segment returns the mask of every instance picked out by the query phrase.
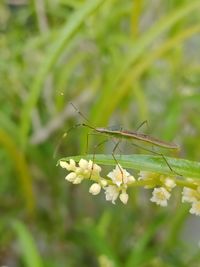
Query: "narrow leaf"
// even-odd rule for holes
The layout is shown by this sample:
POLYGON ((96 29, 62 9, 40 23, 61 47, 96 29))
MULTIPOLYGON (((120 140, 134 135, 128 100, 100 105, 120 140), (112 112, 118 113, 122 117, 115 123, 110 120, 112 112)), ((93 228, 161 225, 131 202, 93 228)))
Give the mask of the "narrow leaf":
MULTIPOLYGON (((116 160, 122 167, 132 169, 147 171, 158 172, 169 175, 173 174, 166 162, 161 156, 158 156, 130 154, 131 155, 115 155, 116 160)), ((197 162, 184 159, 168 157, 165 158, 172 169, 176 172, 186 177, 196 178, 200 178, 200 162, 197 162)), ((113 155, 97 154, 95 156, 95 163, 105 165, 110 165, 112 166, 117 164, 112 156, 113 155)), ((78 156, 73 156, 59 159, 63 161, 67 161, 71 158, 78 162, 82 158, 89 160, 90 159, 91 161, 94 157, 94 155, 82 155, 78 156)))
POLYGON ((18 237, 19 244, 21 253, 22 259, 24 262, 26 267, 41 267, 43 266, 40 255, 39 254, 32 236, 24 224, 19 221, 16 221, 12 223, 12 225, 18 237))

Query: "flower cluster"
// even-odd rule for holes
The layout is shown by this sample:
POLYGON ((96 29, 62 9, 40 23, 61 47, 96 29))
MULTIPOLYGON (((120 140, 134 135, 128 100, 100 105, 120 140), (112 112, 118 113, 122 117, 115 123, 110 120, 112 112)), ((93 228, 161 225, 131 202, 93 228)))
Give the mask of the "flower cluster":
POLYGON ((71 158, 69 163, 62 161, 60 161, 60 165, 61 167, 66 169, 71 172, 67 175, 65 179, 74 184, 78 184, 81 183, 84 178, 87 178, 88 174, 89 175, 97 176, 98 177, 101 170, 101 167, 96 164, 92 164, 94 163, 90 160, 89 162, 83 159, 80 160, 78 165, 80 165, 77 168, 75 161, 72 159, 71 158))
POLYGON ((138 180, 140 181, 144 181, 148 184, 144 187, 147 188, 154 188, 150 201, 155 202, 156 204, 164 207, 167 206, 168 202, 169 199, 171 195, 171 191, 176 185, 176 184, 173 178, 162 175, 158 173, 149 172, 145 171, 140 171, 138 180), (158 188, 157 185, 160 185, 158 188))
POLYGON ((182 197, 182 202, 187 202, 192 204, 192 206, 190 210, 190 212, 191 214, 200 215, 200 186, 198 186, 196 190, 185 187, 183 188, 182 197))
POLYGON ((107 175, 109 179, 105 179, 100 176, 101 167, 91 161, 89 161, 82 159, 79 162, 77 166, 74 160, 70 158, 70 162, 68 163, 64 161, 60 161, 60 166, 66 169, 71 172, 64 178, 74 184, 78 184, 82 182, 83 179, 89 179, 95 182, 89 187, 89 192, 94 195, 100 194, 101 189, 103 189, 105 193, 105 197, 107 201, 111 201, 114 205, 118 197, 125 205, 128 201, 128 197, 127 190, 128 186, 135 181, 135 178, 132 176, 124 169, 118 164, 115 169, 107 175))
MULTIPOLYGON (((170 198, 172 189, 177 185, 178 181, 174 176, 167 176, 162 174, 146 171, 140 171, 139 175, 137 180, 119 164, 116 165, 115 169, 108 173, 106 178, 101 177, 101 167, 90 160, 81 159, 77 164, 72 158, 69 162, 61 161, 59 163, 61 167, 66 169, 69 173, 65 179, 74 184, 78 184, 87 179, 93 182, 88 191, 93 195, 99 194, 102 190, 104 191, 106 200, 111 201, 114 205, 118 197, 123 204, 127 204, 129 197, 127 191, 128 187, 133 186, 143 186, 147 189, 153 189, 152 196, 149 200, 163 207, 166 207, 170 198)), ((200 215, 200 186, 197 185, 195 190, 188 187, 183 187, 182 198, 182 202, 188 202, 192 204, 190 211, 191 214, 200 215)))

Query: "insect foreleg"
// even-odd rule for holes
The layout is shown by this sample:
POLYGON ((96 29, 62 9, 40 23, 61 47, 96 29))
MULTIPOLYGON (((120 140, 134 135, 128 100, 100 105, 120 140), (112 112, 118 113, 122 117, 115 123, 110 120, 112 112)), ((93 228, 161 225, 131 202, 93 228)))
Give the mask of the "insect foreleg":
POLYGON ((76 124, 74 125, 66 131, 64 132, 60 138, 56 147, 53 154, 53 158, 55 158, 60 147, 64 138, 66 138, 70 131, 74 129, 82 126, 82 124, 80 123, 78 124, 76 124))
POLYGON ((91 178, 94 167, 94 163, 95 165, 94 160, 95 162, 96 149, 100 146, 105 143, 110 139, 108 138, 106 139, 94 146, 93 155, 92 161, 92 165, 90 174, 89 179, 91 178))
POLYGON ((118 166, 119 169, 122 177, 122 182, 124 182, 123 177, 123 173, 122 169, 117 160, 115 156, 115 152, 119 145, 121 141, 121 139, 119 140, 118 141, 115 145, 112 152, 112 156, 114 160, 115 161, 117 166, 118 166))

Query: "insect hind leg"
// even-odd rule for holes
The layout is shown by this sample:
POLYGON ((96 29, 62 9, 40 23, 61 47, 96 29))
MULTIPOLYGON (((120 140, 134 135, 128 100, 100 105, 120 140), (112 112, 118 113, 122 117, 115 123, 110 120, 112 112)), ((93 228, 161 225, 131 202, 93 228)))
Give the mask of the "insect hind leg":
POLYGON ((176 172, 170 165, 165 156, 161 153, 157 152, 153 150, 153 146, 152 149, 152 150, 142 147, 134 143, 131 143, 132 145, 139 148, 152 153, 161 157, 162 157, 162 158, 170 170, 172 172, 176 175, 181 176, 182 176, 182 175, 176 172))
POLYGON ((94 146, 93 155, 92 161, 92 165, 89 177, 89 179, 91 179, 92 173, 94 168, 95 160, 96 151, 98 147, 99 147, 108 141, 109 141, 109 138, 106 139, 102 141, 96 145, 94 146))

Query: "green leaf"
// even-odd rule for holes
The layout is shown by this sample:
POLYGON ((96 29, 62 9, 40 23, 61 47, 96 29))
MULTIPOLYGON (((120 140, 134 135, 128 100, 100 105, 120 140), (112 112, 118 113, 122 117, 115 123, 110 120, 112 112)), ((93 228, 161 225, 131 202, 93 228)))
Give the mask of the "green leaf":
POLYGON ((52 44, 51 48, 47 53, 45 57, 44 61, 39 69, 31 86, 29 95, 22 110, 21 123, 20 128, 21 126, 21 137, 23 148, 25 145, 27 140, 27 136, 30 128, 31 117, 31 113, 33 109, 37 103, 40 93, 42 89, 43 82, 44 82, 48 74, 57 61, 62 52, 66 49, 66 47, 70 41, 76 33, 80 27, 86 20, 89 16, 91 14, 97 10, 99 6, 103 4, 106 0, 94 0, 92 1, 88 1, 79 9, 73 13, 69 19, 67 19, 66 23, 63 27, 56 39, 56 41, 52 44))
MULTIPOLYGON (((105 256, 113 262, 115 267, 119 267, 120 266, 118 256, 115 250, 107 240, 107 236, 102 235, 98 228, 92 221, 85 223, 83 227, 83 224, 79 230, 84 233, 85 233, 85 237, 87 246, 91 247, 94 252, 95 253, 100 256, 100 255, 104 255, 105 256)), ((84 242, 85 244, 85 239, 84 242)))
POLYGON ((36 247, 35 243, 31 234, 27 228, 23 223, 19 221, 16 221, 12 223, 12 225, 18 237, 19 244, 21 252, 21 255, 26 267, 41 267, 43 266, 41 258, 36 247))
MULTIPOLYGON (((160 156, 131 154, 129 155, 114 155, 117 161, 122 167, 132 169, 147 171, 158 172, 164 174, 171 175, 174 173, 170 169, 166 162, 167 161, 170 166, 174 171, 183 176, 194 178, 200 178, 200 162, 191 161, 189 160, 170 157, 165 157, 166 161, 160 156)), ((95 156, 94 162, 98 164, 107 165, 112 165, 110 166, 116 165, 116 162, 112 156, 113 155, 97 154, 95 156)), ((58 162, 59 165, 59 161, 69 161, 69 159, 73 159, 78 162, 82 158, 89 160, 89 159, 93 160, 94 155, 81 155, 79 156, 72 156, 60 159, 58 162)))
POLYGON ((129 52, 126 57, 122 55, 123 58, 119 58, 120 64, 117 65, 117 69, 114 69, 112 76, 113 77, 110 83, 102 89, 101 94, 94 106, 91 112, 91 116, 90 120, 96 125, 101 124, 106 124, 110 116, 119 103, 122 99, 132 88, 130 85, 125 88, 120 86, 122 85, 124 80, 126 80, 128 71, 135 62, 140 59, 142 55, 145 59, 149 55, 150 51, 150 45, 162 34, 173 27, 176 23, 180 21, 191 13, 199 9, 200 5, 200 1, 189 1, 189 2, 180 7, 163 17, 152 26, 148 31, 135 41, 135 39, 133 43, 132 48, 129 52), (113 93, 115 96, 113 99, 113 93), (146 53, 145 57, 144 56, 145 52, 146 53), (104 114, 104 116, 101 115, 104 114))
POLYGON ((160 227, 161 227, 166 219, 166 217, 162 215, 153 219, 153 221, 148 225, 146 230, 144 233, 136 243, 130 254, 128 255, 126 264, 124 265, 127 267, 133 267, 140 266, 140 263, 145 260, 145 259, 148 255, 147 251, 148 252, 150 251, 150 247, 148 247, 148 245, 151 240, 155 235, 159 228, 160 227))

